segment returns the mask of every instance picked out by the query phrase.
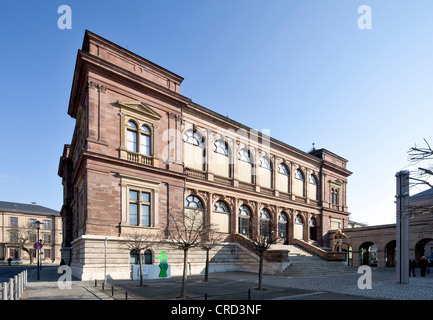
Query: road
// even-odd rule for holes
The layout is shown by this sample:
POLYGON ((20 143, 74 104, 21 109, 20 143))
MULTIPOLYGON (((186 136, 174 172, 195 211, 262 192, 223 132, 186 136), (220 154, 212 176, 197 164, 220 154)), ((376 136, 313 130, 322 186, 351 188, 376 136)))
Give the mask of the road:
POLYGON ((0 283, 9 281, 9 278, 13 278, 14 276, 27 269, 29 274, 33 273, 31 272, 36 272, 37 268, 36 266, 23 265, 19 265, 5 266, 1 265, 3 266, 0 266, 0 283))

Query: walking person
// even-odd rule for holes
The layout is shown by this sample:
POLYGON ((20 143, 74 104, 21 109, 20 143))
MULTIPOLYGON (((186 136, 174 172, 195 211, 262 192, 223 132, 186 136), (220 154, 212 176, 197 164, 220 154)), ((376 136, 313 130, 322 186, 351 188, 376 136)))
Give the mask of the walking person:
POLYGON ((409 260, 409 276, 411 276, 411 273, 413 277, 416 277, 415 270, 417 266, 417 264, 414 258, 411 256, 409 260))
POLYGON ((428 262, 425 257, 426 256, 422 256, 421 259, 418 264, 421 270, 421 277, 425 277, 426 271, 428 266, 428 262))

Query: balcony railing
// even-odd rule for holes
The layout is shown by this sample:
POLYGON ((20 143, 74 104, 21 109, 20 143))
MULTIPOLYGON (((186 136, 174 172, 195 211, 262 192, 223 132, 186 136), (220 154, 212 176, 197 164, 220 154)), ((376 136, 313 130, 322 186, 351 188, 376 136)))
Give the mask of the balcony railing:
POLYGON ((127 159, 130 161, 132 161, 148 165, 152 165, 153 163, 153 158, 150 156, 145 155, 133 152, 128 151, 127 154, 127 159))

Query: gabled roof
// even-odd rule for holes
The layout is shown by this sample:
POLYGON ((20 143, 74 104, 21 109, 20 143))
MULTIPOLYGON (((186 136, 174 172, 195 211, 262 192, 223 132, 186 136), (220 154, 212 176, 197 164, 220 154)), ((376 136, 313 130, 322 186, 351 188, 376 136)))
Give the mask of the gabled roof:
POLYGON ((14 212, 25 213, 41 214, 50 215, 59 215, 59 212, 49 208, 34 204, 28 204, 18 203, 12 202, 0 201, 0 211, 14 212))

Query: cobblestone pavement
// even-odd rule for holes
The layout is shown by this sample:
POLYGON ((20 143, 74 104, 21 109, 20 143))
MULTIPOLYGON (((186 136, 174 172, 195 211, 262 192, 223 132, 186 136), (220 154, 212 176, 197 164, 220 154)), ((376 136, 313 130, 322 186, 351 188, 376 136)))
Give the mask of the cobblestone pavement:
MULTIPOLYGON (((420 277, 418 269, 418 277, 409 277, 409 284, 401 284, 396 282, 396 272, 394 268, 372 268, 372 289, 360 289, 358 286, 358 280, 362 275, 355 272, 346 274, 302 277, 265 276, 264 281, 265 286, 272 286, 284 288, 294 288, 314 291, 319 292, 336 293, 346 295, 357 296, 375 299, 405 300, 433 300, 433 275, 426 275, 426 277, 420 277)), ((250 277, 255 277, 255 275, 249 274, 238 275, 226 274, 227 278, 238 279, 241 277, 245 280, 250 277)), ((292 299, 289 295, 286 299, 292 299)))
MULTIPOLYGON (((304 277, 295 277, 263 275, 263 287, 267 289, 263 291, 254 290, 257 286, 257 274, 253 273, 234 272, 209 274, 210 282, 204 284, 202 275, 189 276, 187 284, 188 299, 204 299, 204 293, 208 294, 209 299, 233 300, 247 300, 249 291, 251 300, 355 300, 364 299, 397 300, 433 300, 433 275, 429 275, 423 278, 419 276, 415 278, 410 278, 409 284, 400 284, 396 282, 396 272, 394 268, 372 268, 372 289, 359 289, 358 280, 364 274, 357 274, 355 267, 353 273, 304 277)), ((179 294, 181 280, 179 276, 171 279, 157 280, 144 280, 145 287, 138 287, 138 281, 122 280, 110 281, 104 292, 108 294, 114 285, 116 293, 114 299, 124 299, 124 292, 129 290, 131 299, 150 299, 154 300, 175 299, 179 294)))

